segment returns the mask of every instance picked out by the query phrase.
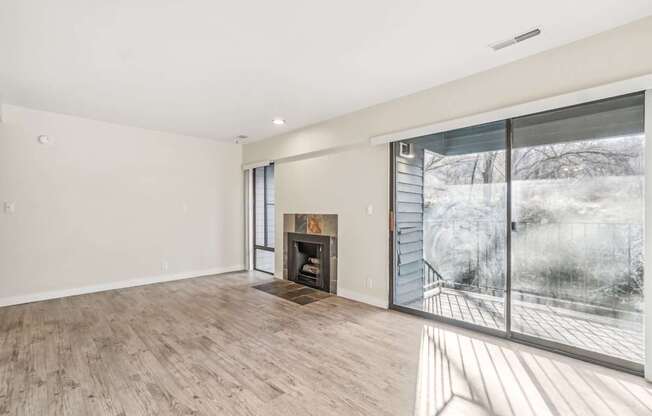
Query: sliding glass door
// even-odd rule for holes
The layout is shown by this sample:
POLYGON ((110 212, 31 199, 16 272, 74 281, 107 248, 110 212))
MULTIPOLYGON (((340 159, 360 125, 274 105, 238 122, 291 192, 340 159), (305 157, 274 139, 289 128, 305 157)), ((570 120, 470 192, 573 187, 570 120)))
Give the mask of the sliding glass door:
POLYGON ((403 143, 396 161, 396 215, 398 262, 395 303, 405 307, 437 315, 445 319, 452 319, 501 331, 505 329, 504 309, 506 256, 506 185, 505 168, 506 122, 499 122, 424 137, 403 143))
POLYGON ((415 138, 393 144, 394 269, 392 306, 401 309, 537 345, 617 367, 641 371, 644 355, 642 323, 643 287, 644 94, 635 94, 528 116, 415 138))
POLYGON ((540 340, 554 348, 594 356, 601 355, 638 363, 643 363, 643 342, 642 323, 644 171, 643 160, 643 95, 638 94, 520 118, 513 120, 511 173, 512 179, 511 291, 512 299, 512 332, 540 340))
POLYGON ((274 220, 275 216, 274 189, 274 165, 269 165, 253 169, 254 195, 254 269, 272 274, 274 273, 274 234, 275 224, 274 220))

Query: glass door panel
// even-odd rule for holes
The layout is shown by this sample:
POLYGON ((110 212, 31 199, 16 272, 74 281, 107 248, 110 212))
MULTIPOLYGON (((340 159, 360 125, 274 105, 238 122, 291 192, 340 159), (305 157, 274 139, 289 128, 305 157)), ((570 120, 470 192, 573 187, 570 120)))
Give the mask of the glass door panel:
POLYGON ((275 216, 274 189, 274 164, 262 167, 258 167, 253 170, 254 190, 254 269, 260 271, 273 274, 275 266, 274 259, 274 232, 275 228, 274 221, 275 216))
POLYGON ((644 355, 642 322, 644 173, 643 96, 639 94, 621 97, 519 118, 512 121, 511 187, 511 330, 516 336, 522 335, 561 350, 618 363, 642 363, 644 355))
POLYGON ((506 122, 499 122, 421 137, 395 144, 395 255, 394 304, 444 318, 501 331, 505 331, 506 215, 507 209, 505 168, 506 122))

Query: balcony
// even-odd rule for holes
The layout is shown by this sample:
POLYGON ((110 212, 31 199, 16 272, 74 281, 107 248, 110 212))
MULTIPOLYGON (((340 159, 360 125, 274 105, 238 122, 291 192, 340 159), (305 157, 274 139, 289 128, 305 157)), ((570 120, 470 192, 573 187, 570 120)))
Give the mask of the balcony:
MULTIPOLYGON (((644 362, 644 339, 640 329, 642 324, 642 313, 588 301, 593 291, 585 284, 585 298, 583 303, 579 298, 568 299, 512 290, 512 331, 533 336, 634 362, 644 362)), ((492 287, 459 283, 445 280, 430 263, 424 260, 423 298, 405 306, 447 318, 498 330, 505 330, 505 289, 492 287)))

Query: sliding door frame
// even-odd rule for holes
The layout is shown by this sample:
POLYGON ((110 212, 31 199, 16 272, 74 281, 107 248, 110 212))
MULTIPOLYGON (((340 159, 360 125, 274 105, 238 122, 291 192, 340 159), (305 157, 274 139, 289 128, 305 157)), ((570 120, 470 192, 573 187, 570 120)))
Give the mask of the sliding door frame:
POLYGON ((504 305, 505 327, 505 337, 509 339, 512 337, 511 323, 512 319, 511 310, 512 293, 511 289, 512 249, 512 177, 511 173, 512 169, 512 151, 513 133, 512 118, 506 120, 505 157, 506 204, 506 229, 505 278, 505 294, 504 305))
POLYGON ((264 273, 274 275, 274 272, 271 272, 257 268, 256 255, 256 250, 262 250, 274 253, 276 248, 269 246, 269 235, 267 226, 268 216, 267 199, 268 195, 267 182, 267 166, 273 166, 273 164, 268 165, 262 166, 252 169, 252 180, 253 196, 252 200, 253 212, 253 251, 252 255, 253 259, 253 266, 254 270, 264 273), (256 169, 262 169, 263 175, 263 212, 264 234, 264 245, 258 245, 256 239, 256 229, 257 225, 256 218, 257 203, 256 194, 256 169))
MULTIPOLYGON (((521 343, 541 348, 568 356, 585 361, 631 373, 643 377, 645 365, 617 357, 604 354, 548 339, 510 330, 508 338, 521 343)), ((511 158, 513 147, 513 130, 511 126, 513 120, 521 117, 525 117, 557 110, 579 107, 591 103, 595 103, 643 93, 647 96, 646 91, 636 91, 628 93, 572 105, 555 109, 514 117, 508 120, 510 126, 509 147, 508 151, 510 163, 507 167, 510 180, 508 186, 508 215, 510 223, 508 229, 508 254, 509 261, 508 265, 509 273, 507 279, 509 287, 508 297, 511 305, 511 284, 512 280, 511 267, 511 243, 513 231, 511 227, 512 215, 512 203, 511 158)), ((647 165, 644 174, 645 186, 647 186, 649 173, 647 167, 652 165, 647 165)), ((644 122, 644 149, 651 147, 646 145, 646 134, 645 127, 649 124, 644 122)), ((647 100, 644 104, 645 115, 649 113, 647 100)), ((507 320, 511 328, 512 316, 510 312, 507 320)), ((647 296, 644 292, 644 304, 647 296)), ((652 218, 648 216, 644 214, 644 218, 652 218)), ((645 334, 645 325, 642 330, 645 334)), ((642 156, 646 158, 646 152, 642 156)), ((649 321, 644 318, 644 322, 649 321)))
MULTIPOLYGON (((646 167, 645 172, 645 179, 644 198, 645 204, 644 211, 645 221, 644 241, 649 243, 645 245, 644 258, 647 260, 648 264, 652 264, 652 224, 649 223, 652 221, 652 143, 647 142, 652 140, 652 85, 645 92, 644 122, 645 148, 644 162, 646 167)), ((645 342, 645 364, 644 375, 647 380, 652 382, 652 316, 645 320, 645 316, 652 315, 652 284, 644 284, 644 320, 645 342)), ((644 268, 644 283, 649 275, 644 268)))
MULTIPOLYGON (((389 255, 390 261, 389 308, 398 311, 490 335, 549 351, 584 361, 640 376, 644 376, 652 382, 652 343, 648 340, 652 334, 652 318, 644 319, 643 330, 645 334, 645 364, 638 363, 546 339, 512 331, 511 325, 512 317, 512 249, 512 166, 513 132, 512 119, 536 113, 506 118, 505 152, 506 208, 506 249, 504 313, 505 319, 505 330, 499 330, 395 304, 394 297, 397 271, 396 186, 396 160, 398 141, 389 142, 390 174, 390 188, 389 255)), ((647 224, 648 220, 652 222, 652 200, 649 204, 647 200, 652 194, 652 144, 647 143, 648 133, 652 128, 652 88, 645 91, 645 114, 644 143, 645 175, 645 234, 647 243, 644 252, 646 258, 652 258, 652 224, 647 224)), ((644 284, 644 317, 650 309, 646 307, 652 300, 652 284, 644 284)), ((603 99, 604 100, 642 92, 638 90, 625 94, 619 94, 603 99)), ((602 100, 589 100, 585 102, 559 108, 567 108, 602 100)), ((649 273, 644 273, 644 278, 646 281, 649 273)))
POLYGON ((396 191, 396 180, 397 172, 396 159, 398 142, 389 143, 390 167, 390 217, 389 226, 390 230, 389 235, 390 242, 389 246, 390 268, 389 300, 388 303, 390 309, 434 320, 466 329, 481 332, 490 335, 502 338, 507 338, 505 331, 479 325, 464 321, 452 319, 444 316, 429 313, 421 310, 410 308, 400 305, 394 303, 394 298, 397 269, 397 260, 396 251, 398 238, 397 238, 396 215, 397 210, 396 191))

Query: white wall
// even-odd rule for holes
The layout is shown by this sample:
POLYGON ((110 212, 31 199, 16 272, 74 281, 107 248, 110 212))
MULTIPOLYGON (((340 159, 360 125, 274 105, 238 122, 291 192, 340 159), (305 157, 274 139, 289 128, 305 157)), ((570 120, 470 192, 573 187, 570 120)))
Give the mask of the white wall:
POLYGON ((17 210, 12 214, 0 213, 0 305, 85 291, 147 282, 153 279, 167 279, 242 269, 243 254, 241 146, 99 122, 90 120, 32 110, 3 104, 0 128, 0 202, 13 201, 17 210), (47 134, 54 142, 49 145, 38 144, 37 136, 47 134), (161 268, 164 261, 168 262, 168 271, 161 268))
MULTIPOLYGON (((338 294, 383 307, 387 307, 388 273, 388 241, 387 226, 389 166, 389 146, 379 146, 374 148, 331 154, 311 159, 292 162, 281 162, 275 165, 276 215, 277 230, 282 230, 283 213, 338 214, 338 294), (375 214, 367 215, 367 205, 372 205, 375 214)), ((275 253, 275 276, 283 276, 283 250, 277 249, 275 253)), ((283 232, 276 232, 275 247, 283 247, 283 232)))
MULTIPOLYGON (((369 138, 376 135, 471 115, 652 73, 652 55, 649 51, 652 38, 652 17, 500 67, 405 97, 259 142, 249 144, 244 146, 243 161, 249 163, 264 160, 278 160, 280 174, 276 186, 277 222, 288 209, 299 211, 293 207, 313 205, 315 211, 322 211, 316 203, 288 201, 287 198, 306 198, 298 191, 306 189, 305 179, 286 176, 283 171, 306 175, 314 168, 321 172, 331 172, 331 175, 317 178, 321 184, 334 191, 329 197, 338 201, 325 201, 334 211, 347 212, 359 219, 365 209, 366 201, 380 201, 374 214, 373 224, 356 238, 356 250, 364 250, 359 256, 376 264, 387 264, 388 254, 385 243, 379 244, 377 240, 387 240, 389 210, 388 157, 384 158, 379 154, 387 152, 386 146, 379 150, 368 145, 369 138), (336 156, 325 156, 330 152, 338 152, 336 156), (347 152, 356 153, 358 157, 349 156, 347 152), (371 227, 382 227, 382 233, 378 230, 371 227)), ((388 298, 387 284, 382 285, 382 293, 377 285, 370 289, 364 287, 365 273, 352 263, 340 262, 337 276, 349 288, 359 291, 359 298, 388 298)), ((358 230, 357 226, 346 220, 340 223, 340 233, 348 234, 358 230)), ((383 271, 374 267, 377 281, 388 280, 388 266, 383 271)), ((349 244, 343 243, 342 251, 350 249, 349 244)))

